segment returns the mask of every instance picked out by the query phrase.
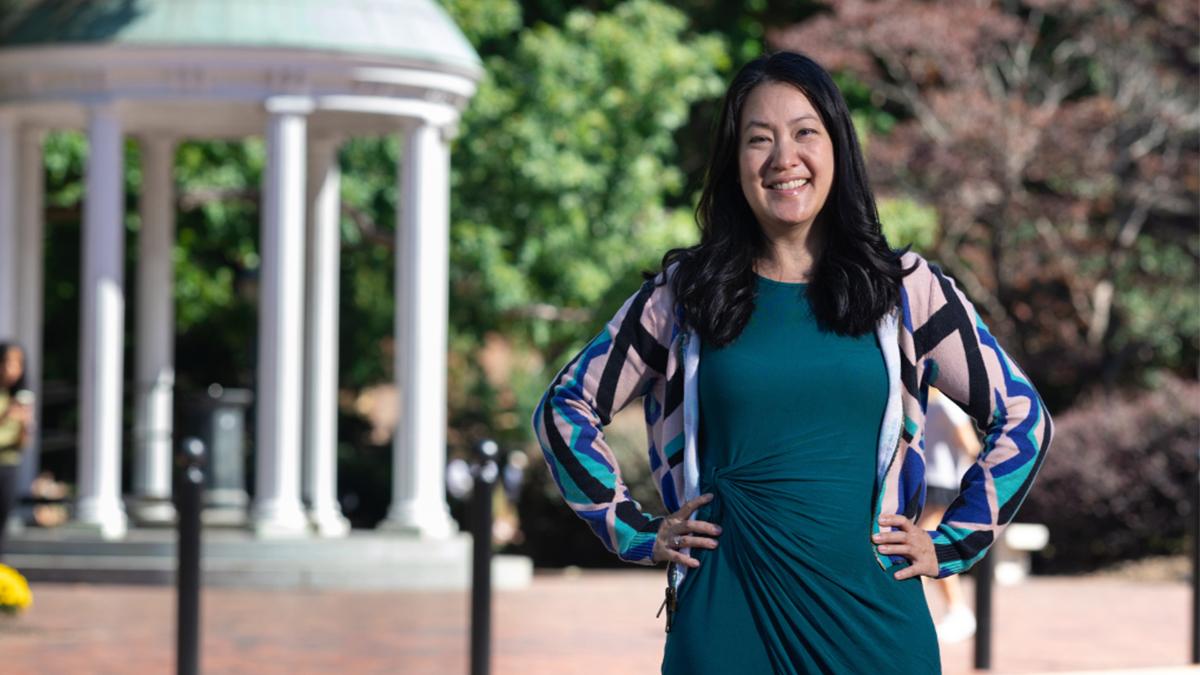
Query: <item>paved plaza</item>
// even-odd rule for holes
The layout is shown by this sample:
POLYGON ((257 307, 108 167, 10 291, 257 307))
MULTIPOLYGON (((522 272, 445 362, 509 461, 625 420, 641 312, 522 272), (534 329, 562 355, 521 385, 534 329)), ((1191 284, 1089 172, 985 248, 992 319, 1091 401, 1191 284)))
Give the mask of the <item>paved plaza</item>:
MULTIPOLYGON (((203 673, 238 674, 379 673, 456 674, 467 673, 468 603, 467 593, 274 591, 214 588, 203 595, 203 673)), ((1148 582, 1099 577, 1069 578, 1035 578, 1019 586, 997 588, 994 673, 1015 673, 1133 670, 1152 673, 1183 672, 1189 656, 1190 587, 1180 582, 1148 582)), ((654 617, 661 595, 663 575, 654 570, 537 574, 530 589, 495 594, 495 675, 620 675, 658 672, 663 636, 661 621, 654 617)), ((174 590, 165 587, 41 584, 34 586, 35 606, 22 617, 0 622, 0 672, 10 675, 52 673, 132 675, 173 673, 174 590)), ((946 673, 970 673, 971 646, 969 641, 942 650, 946 673)))

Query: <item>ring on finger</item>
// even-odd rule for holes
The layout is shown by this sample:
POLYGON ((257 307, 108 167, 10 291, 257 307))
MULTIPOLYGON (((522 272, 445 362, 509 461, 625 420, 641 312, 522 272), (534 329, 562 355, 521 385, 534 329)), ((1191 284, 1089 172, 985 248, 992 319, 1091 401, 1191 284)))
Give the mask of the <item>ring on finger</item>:
POLYGON ((670 543, 673 548, 680 548, 682 543, 681 536, 676 535, 671 538, 670 543))

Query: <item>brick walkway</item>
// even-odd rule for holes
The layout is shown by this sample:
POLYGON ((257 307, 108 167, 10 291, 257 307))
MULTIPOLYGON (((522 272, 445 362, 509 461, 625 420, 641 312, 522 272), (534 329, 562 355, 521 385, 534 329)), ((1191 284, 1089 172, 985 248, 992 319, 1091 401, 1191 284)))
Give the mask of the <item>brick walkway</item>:
MULTIPOLYGON (((210 589, 204 594, 203 669, 206 673, 286 674, 329 673, 465 674, 468 604, 466 593, 292 592, 210 589)), ((994 640, 995 673, 1020 673, 1178 666, 1187 664, 1190 590, 1184 583, 1151 583, 1102 578, 1038 578, 1016 587, 996 589, 997 629, 994 640)), ((495 674, 500 675, 657 673, 663 641, 661 622, 653 617, 661 594, 661 573, 631 572, 589 572, 574 577, 556 573, 537 576, 531 589, 497 593, 495 611, 495 674), (599 628, 584 629, 581 616, 604 616, 599 628)), ((8 675, 43 673, 102 674, 172 673, 173 667, 174 598, 169 588, 40 584, 34 588, 36 605, 26 615, 0 623, 0 671, 8 675)), ((970 673, 970 642, 942 650, 946 673, 970 673)))

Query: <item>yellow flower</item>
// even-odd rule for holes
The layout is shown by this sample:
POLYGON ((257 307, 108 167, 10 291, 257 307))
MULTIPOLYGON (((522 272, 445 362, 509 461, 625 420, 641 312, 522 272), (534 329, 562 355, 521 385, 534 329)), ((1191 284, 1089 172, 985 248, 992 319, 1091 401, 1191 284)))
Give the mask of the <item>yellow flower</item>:
POLYGON ((32 595, 27 580, 16 570, 0 563, 0 611, 14 613, 23 610, 32 604, 32 595))

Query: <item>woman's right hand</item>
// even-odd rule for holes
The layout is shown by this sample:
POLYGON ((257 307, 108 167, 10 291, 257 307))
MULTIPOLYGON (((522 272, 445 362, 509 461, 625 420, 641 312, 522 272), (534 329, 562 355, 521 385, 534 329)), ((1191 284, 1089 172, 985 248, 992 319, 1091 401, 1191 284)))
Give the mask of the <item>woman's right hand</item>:
POLYGON ((701 506, 711 501, 714 496, 710 493, 705 493, 686 503, 677 511, 666 517, 658 532, 653 551, 653 560, 657 562, 664 561, 673 562, 693 568, 699 567, 699 561, 682 553, 677 549, 686 548, 700 548, 715 549, 718 542, 713 537, 719 536, 721 532, 720 526, 708 522, 690 519, 691 515, 701 506))

